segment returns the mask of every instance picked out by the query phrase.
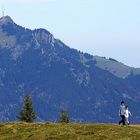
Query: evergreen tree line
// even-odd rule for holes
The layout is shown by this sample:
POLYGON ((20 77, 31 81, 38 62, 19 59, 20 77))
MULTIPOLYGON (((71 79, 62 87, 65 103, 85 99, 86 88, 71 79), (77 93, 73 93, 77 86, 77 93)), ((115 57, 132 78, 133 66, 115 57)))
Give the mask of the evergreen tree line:
MULTIPOLYGON (((37 116, 33 108, 33 104, 32 101, 31 96, 27 95, 24 97, 24 104, 23 108, 20 109, 19 114, 17 117, 19 120, 20 121, 22 121, 30 123, 34 122, 34 121, 37 117, 37 116)), ((70 118, 67 112, 63 107, 60 111, 59 117, 59 121, 62 123, 68 123, 70 122, 70 118)))

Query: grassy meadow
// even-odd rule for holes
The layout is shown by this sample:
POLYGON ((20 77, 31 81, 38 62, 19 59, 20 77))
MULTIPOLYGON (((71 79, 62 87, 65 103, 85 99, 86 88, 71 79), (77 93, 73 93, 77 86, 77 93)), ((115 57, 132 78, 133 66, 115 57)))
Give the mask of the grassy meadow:
POLYGON ((113 124, 76 124, 72 123, 68 124, 50 123, 26 123, 19 122, 15 123, 1 123, 0 126, 0 140, 139 140, 140 138, 140 125, 121 126, 113 124))

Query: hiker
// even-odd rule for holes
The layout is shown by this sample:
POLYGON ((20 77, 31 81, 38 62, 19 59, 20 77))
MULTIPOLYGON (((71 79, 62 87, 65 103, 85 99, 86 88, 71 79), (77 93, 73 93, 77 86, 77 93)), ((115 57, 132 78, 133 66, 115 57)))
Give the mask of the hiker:
POLYGON ((119 113, 120 118, 121 116, 121 121, 119 123, 120 126, 121 122, 124 126, 125 124, 125 108, 124 101, 122 101, 120 106, 119 113))
POLYGON ((131 124, 129 122, 129 116, 132 116, 130 111, 129 110, 127 105, 125 108, 125 120, 127 125, 131 124))

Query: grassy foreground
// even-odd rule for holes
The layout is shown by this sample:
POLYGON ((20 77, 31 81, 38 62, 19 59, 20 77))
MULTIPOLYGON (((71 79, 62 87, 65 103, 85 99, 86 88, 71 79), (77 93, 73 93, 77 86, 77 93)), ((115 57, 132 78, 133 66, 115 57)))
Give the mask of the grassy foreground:
POLYGON ((44 123, 35 123, 31 124, 25 123, 6 123, 4 124, 0 124, 0 140, 116 140, 139 140, 140 138, 140 127, 139 125, 135 125, 127 126, 126 127, 110 124, 64 124, 44 123))

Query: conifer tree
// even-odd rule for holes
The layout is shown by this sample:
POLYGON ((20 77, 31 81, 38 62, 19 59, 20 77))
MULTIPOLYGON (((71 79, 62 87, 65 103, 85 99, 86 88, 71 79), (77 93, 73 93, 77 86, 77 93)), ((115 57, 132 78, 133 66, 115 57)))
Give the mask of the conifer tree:
POLYGON ((33 109, 32 101, 30 96, 28 95, 26 95, 24 99, 24 107, 20 110, 18 118, 21 122, 22 121, 29 122, 30 123, 34 121, 37 117, 33 109))
POLYGON ((59 115, 60 119, 59 117, 61 123, 69 123, 70 122, 70 118, 67 112, 63 107, 60 112, 60 117, 59 115))

